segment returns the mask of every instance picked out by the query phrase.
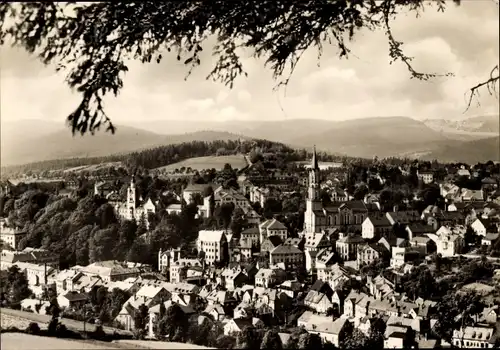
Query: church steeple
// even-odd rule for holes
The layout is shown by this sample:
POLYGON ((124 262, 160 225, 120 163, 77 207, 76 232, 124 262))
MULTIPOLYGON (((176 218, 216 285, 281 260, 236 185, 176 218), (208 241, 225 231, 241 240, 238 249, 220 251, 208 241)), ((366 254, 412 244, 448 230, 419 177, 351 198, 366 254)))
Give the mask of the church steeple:
POLYGON ((311 168, 314 170, 319 170, 319 167, 316 152, 316 147, 314 144, 313 149, 313 153, 312 157, 311 168))
POLYGON ((316 201, 319 200, 320 195, 319 194, 319 167, 316 153, 316 149, 314 145, 313 152, 311 163, 311 167, 309 170, 308 199, 312 201, 316 201))

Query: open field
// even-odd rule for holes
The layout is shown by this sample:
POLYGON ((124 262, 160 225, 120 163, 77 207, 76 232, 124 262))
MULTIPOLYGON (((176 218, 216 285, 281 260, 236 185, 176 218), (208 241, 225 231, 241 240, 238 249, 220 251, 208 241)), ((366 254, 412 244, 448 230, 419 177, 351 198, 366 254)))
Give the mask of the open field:
POLYGON ((247 163, 243 155, 231 155, 227 156, 214 156, 200 157, 190 158, 180 162, 175 163, 155 169, 161 171, 172 172, 176 169, 179 169, 183 167, 187 168, 189 167, 193 170, 201 171, 202 170, 216 168, 214 169, 218 170, 222 169, 226 163, 230 164, 233 169, 241 169, 247 166, 247 163))
POLYGON ((67 173, 72 172, 93 171, 115 167, 119 167, 122 165, 121 162, 106 162, 108 163, 103 163, 97 164, 80 166, 66 169, 63 171, 67 173))
POLYGON ((16 350, 20 349, 41 350, 52 350, 83 349, 114 349, 112 348, 123 349, 139 348, 141 347, 115 343, 81 340, 65 339, 49 337, 45 337, 19 333, 3 333, 1 337, 1 346, 3 350, 16 350))
MULTIPOLYGON (((29 321, 36 322, 41 326, 50 322, 51 316, 47 315, 42 315, 23 311, 3 308, 1 308, 0 311, 3 320, 4 315, 10 316, 16 318, 21 318, 29 321)), ((81 331, 85 330, 90 332, 95 331, 95 325, 86 323, 85 328, 83 322, 65 318, 61 318, 60 321, 63 324, 69 329, 77 331, 81 331)), ((111 333, 116 332, 120 334, 129 335, 132 333, 127 331, 112 328, 108 327, 102 327, 106 333, 111 333)))
POLYGON ((114 342, 115 343, 120 344, 125 346, 129 345, 136 346, 140 346, 141 348, 154 349, 215 349, 202 346, 192 344, 172 342, 157 341, 137 340, 119 340, 114 342))
MULTIPOLYGON (((6 329, 12 327, 14 327, 20 329, 26 329, 31 322, 30 320, 21 317, 9 315, 9 314, 2 312, 0 315, 0 328, 2 329, 6 329)), ((39 323, 39 328, 43 328, 47 325, 44 323, 39 323)))

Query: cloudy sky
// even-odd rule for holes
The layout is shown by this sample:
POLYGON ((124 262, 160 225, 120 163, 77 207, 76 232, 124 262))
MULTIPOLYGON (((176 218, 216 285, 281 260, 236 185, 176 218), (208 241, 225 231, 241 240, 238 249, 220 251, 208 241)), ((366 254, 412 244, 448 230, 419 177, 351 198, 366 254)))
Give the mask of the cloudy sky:
MULTIPOLYGON (((405 42, 406 53, 415 57, 414 65, 419 71, 445 73, 449 71, 455 73, 456 77, 435 79, 429 83, 409 79, 409 74, 402 64, 389 65, 388 46, 382 32, 369 32, 359 36, 352 45, 353 55, 347 60, 338 60, 335 46, 327 46, 318 66, 317 53, 314 49, 304 55, 291 80, 285 97, 284 91, 273 92, 274 83, 270 70, 263 67, 263 62, 250 58, 244 61, 249 78, 240 77, 231 91, 220 83, 204 80, 212 65, 209 56, 187 81, 184 80, 186 69, 171 55, 159 64, 131 62, 125 80, 125 86, 118 98, 110 97, 106 100, 106 111, 116 124, 142 120, 174 119, 200 120, 315 118, 338 120, 376 116, 408 116, 419 119, 432 118, 462 118, 466 103, 463 96, 469 87, 488 78, 491 69, 499 60, 499 23, 498 6, 492 0, 464 1, 460 7, 450 5, 446 12, 426 11, 421 18, 415 20, 414 15, 403 16, 393 25, 396 38, 405 42)), ((26 118, 41 118, 64 122, 66 116, 77 106, 80 97, 64 83, 64 75, 56 75, 53 67, 46 67, 23 51, 1 47, 1 119, 6 120, 26 118)), ((481 97, 481 107, 472 106, 467 115, 498 114, 498 101, 484 91, 481 97)))

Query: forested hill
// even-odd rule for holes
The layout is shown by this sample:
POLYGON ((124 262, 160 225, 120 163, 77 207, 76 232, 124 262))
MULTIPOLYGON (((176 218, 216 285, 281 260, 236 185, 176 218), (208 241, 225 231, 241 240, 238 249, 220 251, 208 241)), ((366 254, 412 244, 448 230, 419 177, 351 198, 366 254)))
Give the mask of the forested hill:
MULTIPOLYGON (((96 168, 100 168, 99 172, 106 173, 111 168, 123 168, 128 170, 139 169, 152 169, 168 165, 195 157, 240 154, 245 154, 253 150, 263 153, 269 153, 280 154, 285 161, 307 160, 311 153, 304 149, 296 150, 284 144, 260 139, 245 139, 243 140, 216 140, 207 142, 203 141, 195 141, 166 145, 126 154, 87 158, 57 159, 1 168, 2 178, 11 178, 27 173, 42 173, 46 176, 70 169, 79 169, 79 171, 96 171, 96 168), (113 166, 106 167, 107 162, 113 166)), ((320 158, 324 160, 337 160, 340 158, 324 153, 319 153, 320 158)))

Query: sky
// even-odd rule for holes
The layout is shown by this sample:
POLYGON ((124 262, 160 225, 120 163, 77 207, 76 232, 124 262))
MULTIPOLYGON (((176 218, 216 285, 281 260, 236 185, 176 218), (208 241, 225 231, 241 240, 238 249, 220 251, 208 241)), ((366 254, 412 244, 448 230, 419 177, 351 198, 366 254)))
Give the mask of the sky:
MULTIPOLYGON (((402 62, 389 65, 387 41, 382 32, 367 32, 359 35, 351 45, 353 53, 348 60, 338 58, 336 47, 327 45, 319 62, 316 49, 309 50, 303 57, 289 83, 287 90, 273 91, 275 84, 270 69, 264 67, 264 62, 247 56, 243 61, 249 77, 238 77, 232 91, 219 82, 206 81, 205 77, 214 63, 209 55, 185 82, 187 68, 176 61, 175 54, 171 54, 159 64, 134 62, 129 63, 129 71, 124 79, 124 87, 118 97, 108 96, 105 101, 106 112, 115 124, 126 124, 164 119, 201 120, 258 120, 304 118, 339 120, 379 116, 406 116, 418 119, 438 118, 459 119, 468 116, 498 114, 499 101, 482 91, 480 106, 473 105, 464 116, 466 104, 464 93, 472 86, 487 79, 491 70, 499 60, 499 22, 498 5, 488 0, 465 0, 460 7, 450 4, 444 14, 430 8, 417 20, 413 14, 399 16, 392 28, 397 39, 404 42, 405 54, 415 57, 413 64, 417 70, 433 73, 453 72, 456 77, 438 78, 425 82, 412 79, 402 62)), ((53 66, 45 66, 23 50, 2 46, 0 53, 0 99, 1 117, 2 121, 33 118, 64 122, 65 118, 79 104, 80 96, 72 92, 64 81, 64 74, 56 74, 53 66)))

